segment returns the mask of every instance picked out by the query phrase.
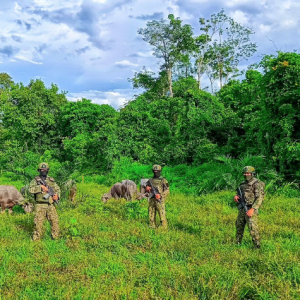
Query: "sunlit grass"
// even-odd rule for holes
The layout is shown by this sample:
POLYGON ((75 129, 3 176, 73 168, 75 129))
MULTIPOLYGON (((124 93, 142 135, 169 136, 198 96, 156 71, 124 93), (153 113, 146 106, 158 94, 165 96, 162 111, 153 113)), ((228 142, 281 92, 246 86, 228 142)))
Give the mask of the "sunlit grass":
POLYGON ((76 202, 71 203, 63 199, 58 209, 61 231, 61 239, 57 241, 50 240, 50 227, 47 223, 44 238, 38 242, 32 242, 33 216, 24 214, 21 209, 15 207, 13 216, 6 214, 0 216, 0 241, 1 245, 0 258, 0 299, 245 299, 300 299, 300 241, 299 237, 300 219, 299 198, 274 197, 268 196, 260 212, 260 224, 262 240, 262 250, 253 249, 248 230, 241 246, 235 246, 234 241, 237 210, 232 200, 233 193, 227 191, 196 197, 177 194, 171 194, 166 205, 169 228, 166 232, 160 228, 154 230, 148 229, 147 201, 128 203, 123 200, 109 200, 107 204, 100 202, 101 195, 109 189, 103 186, 80 183, 76 202))

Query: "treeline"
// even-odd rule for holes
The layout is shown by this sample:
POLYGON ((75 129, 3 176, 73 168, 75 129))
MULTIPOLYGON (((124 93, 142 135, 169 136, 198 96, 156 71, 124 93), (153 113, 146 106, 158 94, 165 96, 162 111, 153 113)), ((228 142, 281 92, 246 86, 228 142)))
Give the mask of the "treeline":
POLYGON ((137 97, 118 111, 107 105, 97 105, 86 99, 75 102, 68 102, 64 93, 59 91, 57 86, 46 87, 41 80, 32 80, 28 86, 13 83, 11 78, 3 72, 0 77, 1 83, 0 101, 1 107, 0 138, 1 142, 0 157, 1 170, 34 176, 37 164, 42 160, 50 161, 53 170, 57 170, 56 176, 63 176, 71 174, 105 174, 111 170, 114 162, 125 156, 141 164, 157 163, 168 166, 174 166, 182 164, 197 166, 213 162, 223 164, 225 157, 239 158, 248 155, 264 157, 265 168, 279 172, 288 180, 299 180, 300 128, 299 89, 300 55, 295 53, 278 53, 278 56, 265 56, 259 64, 259 70, 248 70, 243 81, 232 80, 214 95, 199 89, 198 83, 193 77, 181 78, 173 82, 173 97, 159 95, 155 89, 150 89, 137 97))
POLYGON ((96 105, 86 98, 76 102, 68 101, 65 94, 54 84, 47 88, 41 80, 32 80, 28 86, 16 82, 6 73, 0 73, 0 160, 1 172, 12 172, 30 177, 35 174, 38 161, 49 161, 57 179, 84 174, 106 174, 113 170, 120 160, 134 162, 140 166, 155 163, 170 167, 182 165, 200 168, 199 173, 178 168, 178 177, 183 178, 182 173, 189 173, 195 188, 208 190, 203 182, 218 182, 218 175, 223 178, 222 187, 232 188, 232 173, 243 163, 250 162, 258 168, 258 172, 272 174, 274 178, 297 182, 300 176, 299 87, 300 54, 278 52, 276 56, 266 54, 258 64, 249 66, 244 80, 234 79, 241 74, 238 64, 256 52, 256 44, 251 42, 252 30, 236 22, 222 11, 208 19, 199 18, 200 29, 197 34, 189 24, 183 25, 180 19, 169 14, 168 20, 151 21, 137 31, 153 49, 153 54, 158 60, 160 67, 159 74, 147 71, 146 66, 129 80, 135 88, 145 88, 143 92, 117 111, 109 105, 96 105), (203 88, 203 75, 210 84, 210 93, 203 88), (223 167, 228 161, 231 167, 223 167), (217 93, 215 83, 220 87, 217 93))

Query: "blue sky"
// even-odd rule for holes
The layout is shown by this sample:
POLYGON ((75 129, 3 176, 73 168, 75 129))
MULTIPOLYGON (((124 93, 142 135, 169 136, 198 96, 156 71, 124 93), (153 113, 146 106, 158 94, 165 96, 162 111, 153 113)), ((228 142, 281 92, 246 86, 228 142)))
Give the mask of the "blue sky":
MULTIPOLYGON (((60 89, 68 92, 67 99, 74 100, 83 97, 90 99, 96 103, 101 104, 105 103, 117 108, 133 97, 138 91, 132 89, 131 85, 127 80, 144 66, 153 71, 158 70, 158 61, 152 55, 151 47, 137 34, 137 30, 144 27, 149 20, 165 18, 171 13, 193 27, 195 35, 199 35, 199 25, 198 21, 200 17, 209 18, 211 14, 219 12, 223 7, 227 15, 245 26, 252 28, 255 32, 252 40, 257 42, 258 50, 251 59, 251 63, 260 60, 263 54, 275 54, 276 50, 287 51, 299 50, 300 27, 299 22, 299 13, 300 3, 295 0, 278 1, 236 0, 150 0, 70 0, 66 1, 50 0, 0 0, 0 72, 6 72, 17 82, 29 83, 30 79, 41 78, 48 86, 52 83, 57 84, 60 89)), ((250 62, 243 62, 241 67, 246 66, 250 62)))

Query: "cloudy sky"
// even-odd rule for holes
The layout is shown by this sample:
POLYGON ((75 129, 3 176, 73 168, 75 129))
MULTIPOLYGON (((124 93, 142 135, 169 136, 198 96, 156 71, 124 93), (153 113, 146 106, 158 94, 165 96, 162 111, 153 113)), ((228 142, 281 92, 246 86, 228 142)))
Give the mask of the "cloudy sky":
POLYGON ((144 27, 149 20, 165 18, 171 13, 193 27, 195 35, 199 35, 199 25, 198 21, 200 17, 209 18, 211 14, 219 12, 224 7, 226 14, 245 26, 251 27, 255 32, 252 40, 257 42, 258 50, 250 62, 259 61, 263 54, 275 54, 276 50, 287 51, 299 50, 300 31, 299 20, 299 14, 300 2, 296 0, 268 0, 264 1, 258 0, 125 0, 70 0, 66 1, 52 0, 0 0, 0 72, 6 72, 17 82, 29 83, 30 79, 42 79, 48 87, 51 83, 57 84, 60 89, 68 92, 67 99, 74 100, 83 97, 90 99, 99 104, 107 103, 116 108, 120 107, 126 100, 130 100, 137 91, 132 89, 131 84, 126 80, 145 66, 153 71, 158 69, 157 61, 152 55, 151 47, 137 34, 137 30, 144 27))

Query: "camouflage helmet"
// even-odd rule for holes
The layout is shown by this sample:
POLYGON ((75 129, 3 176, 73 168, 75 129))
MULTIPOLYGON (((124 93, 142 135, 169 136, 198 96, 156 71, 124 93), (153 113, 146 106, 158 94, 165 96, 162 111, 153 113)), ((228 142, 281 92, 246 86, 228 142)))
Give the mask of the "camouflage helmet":
POLYGON ((242 171, 243 175, 245 173, 255 173, 255 168, 251 166, 245 166, 242 171))
POLYGON ((49 164, 44 162, 40 163, 38 166, 38 170, 43 169, 49 169, 49 164))
POLYGON ((155 171, 161 171, 162 169, 160 165, 155 164, 154 166, 153 164, 152 170, 155 171))

